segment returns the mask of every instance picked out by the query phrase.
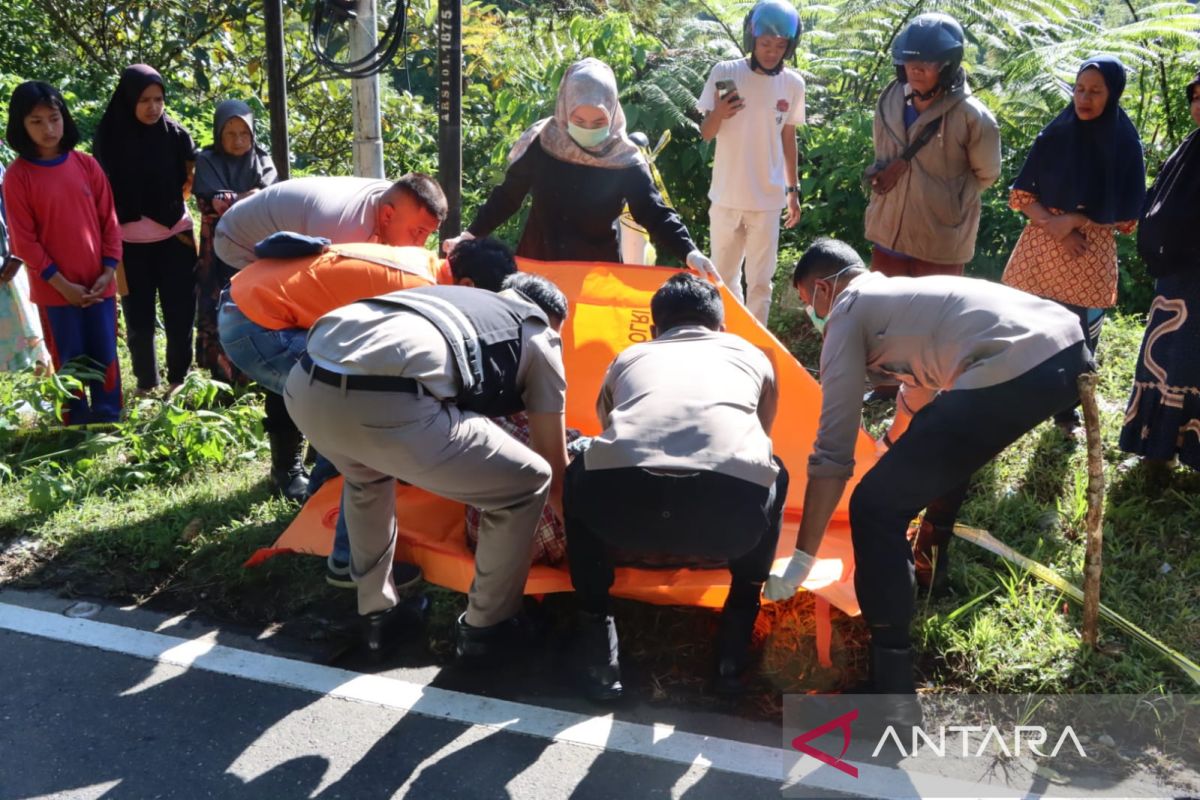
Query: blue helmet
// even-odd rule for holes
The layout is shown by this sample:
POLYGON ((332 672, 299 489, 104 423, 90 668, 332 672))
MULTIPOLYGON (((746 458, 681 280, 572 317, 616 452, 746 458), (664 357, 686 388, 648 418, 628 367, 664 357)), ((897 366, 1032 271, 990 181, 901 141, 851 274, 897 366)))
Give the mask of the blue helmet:
POLYGON ((754 51, 756 37, 768 35, 784 37, 789 40, 783 59, 791 58, 795 53, 803 27, 798 13, 794 7, 783 0, 759 0, 745 16, 743 26, 743 49, 749 53, 754 51))

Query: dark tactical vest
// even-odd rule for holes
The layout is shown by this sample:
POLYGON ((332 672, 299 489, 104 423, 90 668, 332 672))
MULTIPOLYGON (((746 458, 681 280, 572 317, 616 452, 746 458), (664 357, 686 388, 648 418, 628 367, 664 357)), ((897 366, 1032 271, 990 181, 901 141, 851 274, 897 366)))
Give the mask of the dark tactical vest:
POLYGON ((547 317, 539 308, 513 292, 499 294, 476 288, 453 285, 439 285, 403 290, 374 298, 370 302, 382 302, 420 314, 434 325, 448 342, 461 375, 463 387, 455 402, 460 408, 490 417, 506 416, 525 409, 521 389, 517 384, 517 372, 521 356, 521 324, 527 319, 537 319, 548 325, 547 317))

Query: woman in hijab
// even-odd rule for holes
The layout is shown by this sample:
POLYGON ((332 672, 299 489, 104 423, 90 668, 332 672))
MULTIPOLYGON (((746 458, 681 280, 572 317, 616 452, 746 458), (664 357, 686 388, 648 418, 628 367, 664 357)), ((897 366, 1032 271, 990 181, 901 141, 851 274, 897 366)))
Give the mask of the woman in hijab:
POLYGON ((191 221, 185 203, 191 185, 197 147, 188 132, 164 112, 164 84, 161 75, 150 66, 139 64, 125 68, 98 126, 93 149, 112 186, 123 242, 123 262, 127 293, 122 301, 132 365, 137 381, 138 394, 147 394, 160 383, 155 349, 156 299, 160 297, 166 334, 167 378, 170 390, 183 382, 192 361, 192 330, 195 307, 194 271, 197 254, 191 221))
POLYGON ((227 100, 217 106, 214 116, 213 143, 201 151, 196 160, 195 179, 192 190, 201 214, 200 255, 197 265, 196 360, 198 366, 207 368, 217 379, 232 383, 243 383, 246 379, 229 360, 220 344, 217 329, 218 296, 236 271, 216 257, 213 247, 213 233, 220 217, 238 201, 273 183, 276 179, 276 171, 270 155, 257 144, 254 132, 254 116, 250 107, 240 100, 227 100))
POLYGON ((569 66, 559 86, 554 116, 538 121, 522 135, 509 153, 509 166, 503 183, 495 189, 465 233, 443 244, 447 253, 463 238, 486 237, 518 211, 527 195, 532 195, 531 209, 516 251, 517 256, 549 261, 562 260, 620 262, 615 223, 627 203, 636 222, 648 231, 660 253, 669 253, 693 268, 716 276, 710 261, 700 253, 676 212, 665 204, 653 181, 646 159, 626 135, 626 125, 613 70, 600 60, 588 58, 569 66))
MULTIPOLYGON (((1151 306, 1120 441, 1121 449, 1141 456, 1161 469, 1175 459, 1200 472, 1200 241, 1195 236, 1200 217, 1200 130, 1192 132, 1165 162, 1147 196, 1137 245, 1150 274, 1156 277, 1156 296, 1151 306)), ((1186 87, 1192 119, 1200 127, 1200 72, 1186 87)))
MULTIPOLYGON (((1011 255, 1001 282, 1057 302, 1078 315, 1089 349, 1095 352, 1104 310, 1116 304, 1119 272, 1114 231, 1131 234, 1137 223, 1146 189, 1142 145, 1136 129, 1118 103, 1126 83, 1126 70, 1116 57, 1100 55, 1087 59, 1077 72, 1072 103, 1040 132, 1011 190, 1009 205, 1030 219, 1011 255)), ((1063 432, 1073 435, 1080 425, 1077 410, 1067 409, 1054 417, 1063 432)))

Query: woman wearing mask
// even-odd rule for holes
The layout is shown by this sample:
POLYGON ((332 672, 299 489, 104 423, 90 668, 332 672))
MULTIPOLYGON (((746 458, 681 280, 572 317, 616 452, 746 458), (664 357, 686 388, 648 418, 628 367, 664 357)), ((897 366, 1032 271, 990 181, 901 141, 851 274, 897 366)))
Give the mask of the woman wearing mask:
MULTIPOLYGON (((1136 129, 1118 103, 1126 83, 1126 71, 1117 57, 1101 55, 1087 59, 1076 74, 1072 103, 1040 132, 1011 190, 1009 206, 1030 218, 1004 270, 1003 283, 1059 303, 1078 315, 1089 349, 1095 354, 1103 312, 1117 301, 1118 269, 1115 232, 1131 233, 1136 226, 1145 193, 1145 172, 1141 142, 1136 129)), ((1063 432, 1074 433, 1079 425, 1078 412, 1069 408, 1054 417, 1063 432)))
POLYGON ((531 209, 515 254, 521 257, 549 261, 620 262, 615 223, 627 203, 636 222, 648 231, 660 253, 669 253, 693 269, 715 276, 711 262, 698 250, 677 213, 665 204, 654 183, 644 156, 628 138, 614 74, 609 66, 591 57, 569 66, 559 86, 554 116, 538 121, 522 135, 509 153, 509 166, 503 183, 495 189, 465 233, 444 243, 447 254, 461 239, 487 236, 519 210, 527 195, 532 197, 531 209))
POLYGON ((193 191, 201 216, 200 255, 196 268, 197 298, 196 327, 196 364, 208 369, 217 379, 228 382, 244 382, 244 378, 228 358, 220 344, 217 329, 217 315, 219 295, 236 271, 218 258, 213 250, 213 233, 220 217, 236 203, 275 182, 276 170, 269 154, 257 144, 254 132, 254 117, 251 108, 241 100, 227 100, 217 106, 214 116, 213 143, 197 156, 193 191))
POLYGON ((183 382, 192 361, 192 331, 195 309, 195 280, 196 250, 192 222, 185 204, 192 182, 197 149, 189 133, 165 112, 164 82, 160 74, 149 65, 139 64, 125 68, 98 126, 93 149, 112 186, 123 243, 123 263, 128 292, 122 302, 129 348, 139 394, 146 394, 158 386, 159 378, 155 348, 156 306, 160 299, 166 336, 167 378, 169 390, 183 382))

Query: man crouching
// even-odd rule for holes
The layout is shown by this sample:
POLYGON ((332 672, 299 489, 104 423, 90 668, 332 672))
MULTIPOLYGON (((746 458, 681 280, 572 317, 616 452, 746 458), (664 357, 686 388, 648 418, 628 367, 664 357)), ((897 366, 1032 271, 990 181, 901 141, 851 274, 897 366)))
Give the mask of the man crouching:
POLYGON ((292 370, 284 389, 287 408, 299 427, 345 477, 343 501, 351 548, 351 574, 358 590, 358 612, 366 617, 367 648, 378 654, 408 633, 391 572, 396 543, 395 478, 483 511, 468 608, 456 627, 456 652, 460 657, 483 658, 520 643, 534 630, 520 610, 535 526, 547 501, 561 515, 561 480, 566 463, 564 416, 566 383, 558 331, 569 312, 565 296, 540 275, 510 274, 499 293, 463 286, 434 286, 409 289, 352 303, 322 316, 309 331, 306 354, 292 370), (521 443, 488 419, 524 410, 529 414, 530 445, 521 443))
POLYGON ((736 692, 750 660, 749 649, 761 591, 774 557, 787 490, 787 472, 773 453, 769 436, 777 405, 776 375, 766 355, 742 338, 723 332, 723 308, 718 288, 687 273, 672 276, 651 298, 652 341, 634 345, 618 355, 608 369, 596 406, 603 430, 584 455, 569 466, 563 495, 571 576, 581 609, 580 675, 586 696, 597 701, 615 700, 622 694, 616 628, 609 609, 609 590, 613 582, 613 549, 728 561, 732 579, 717 638, 717 691, 736 692))

